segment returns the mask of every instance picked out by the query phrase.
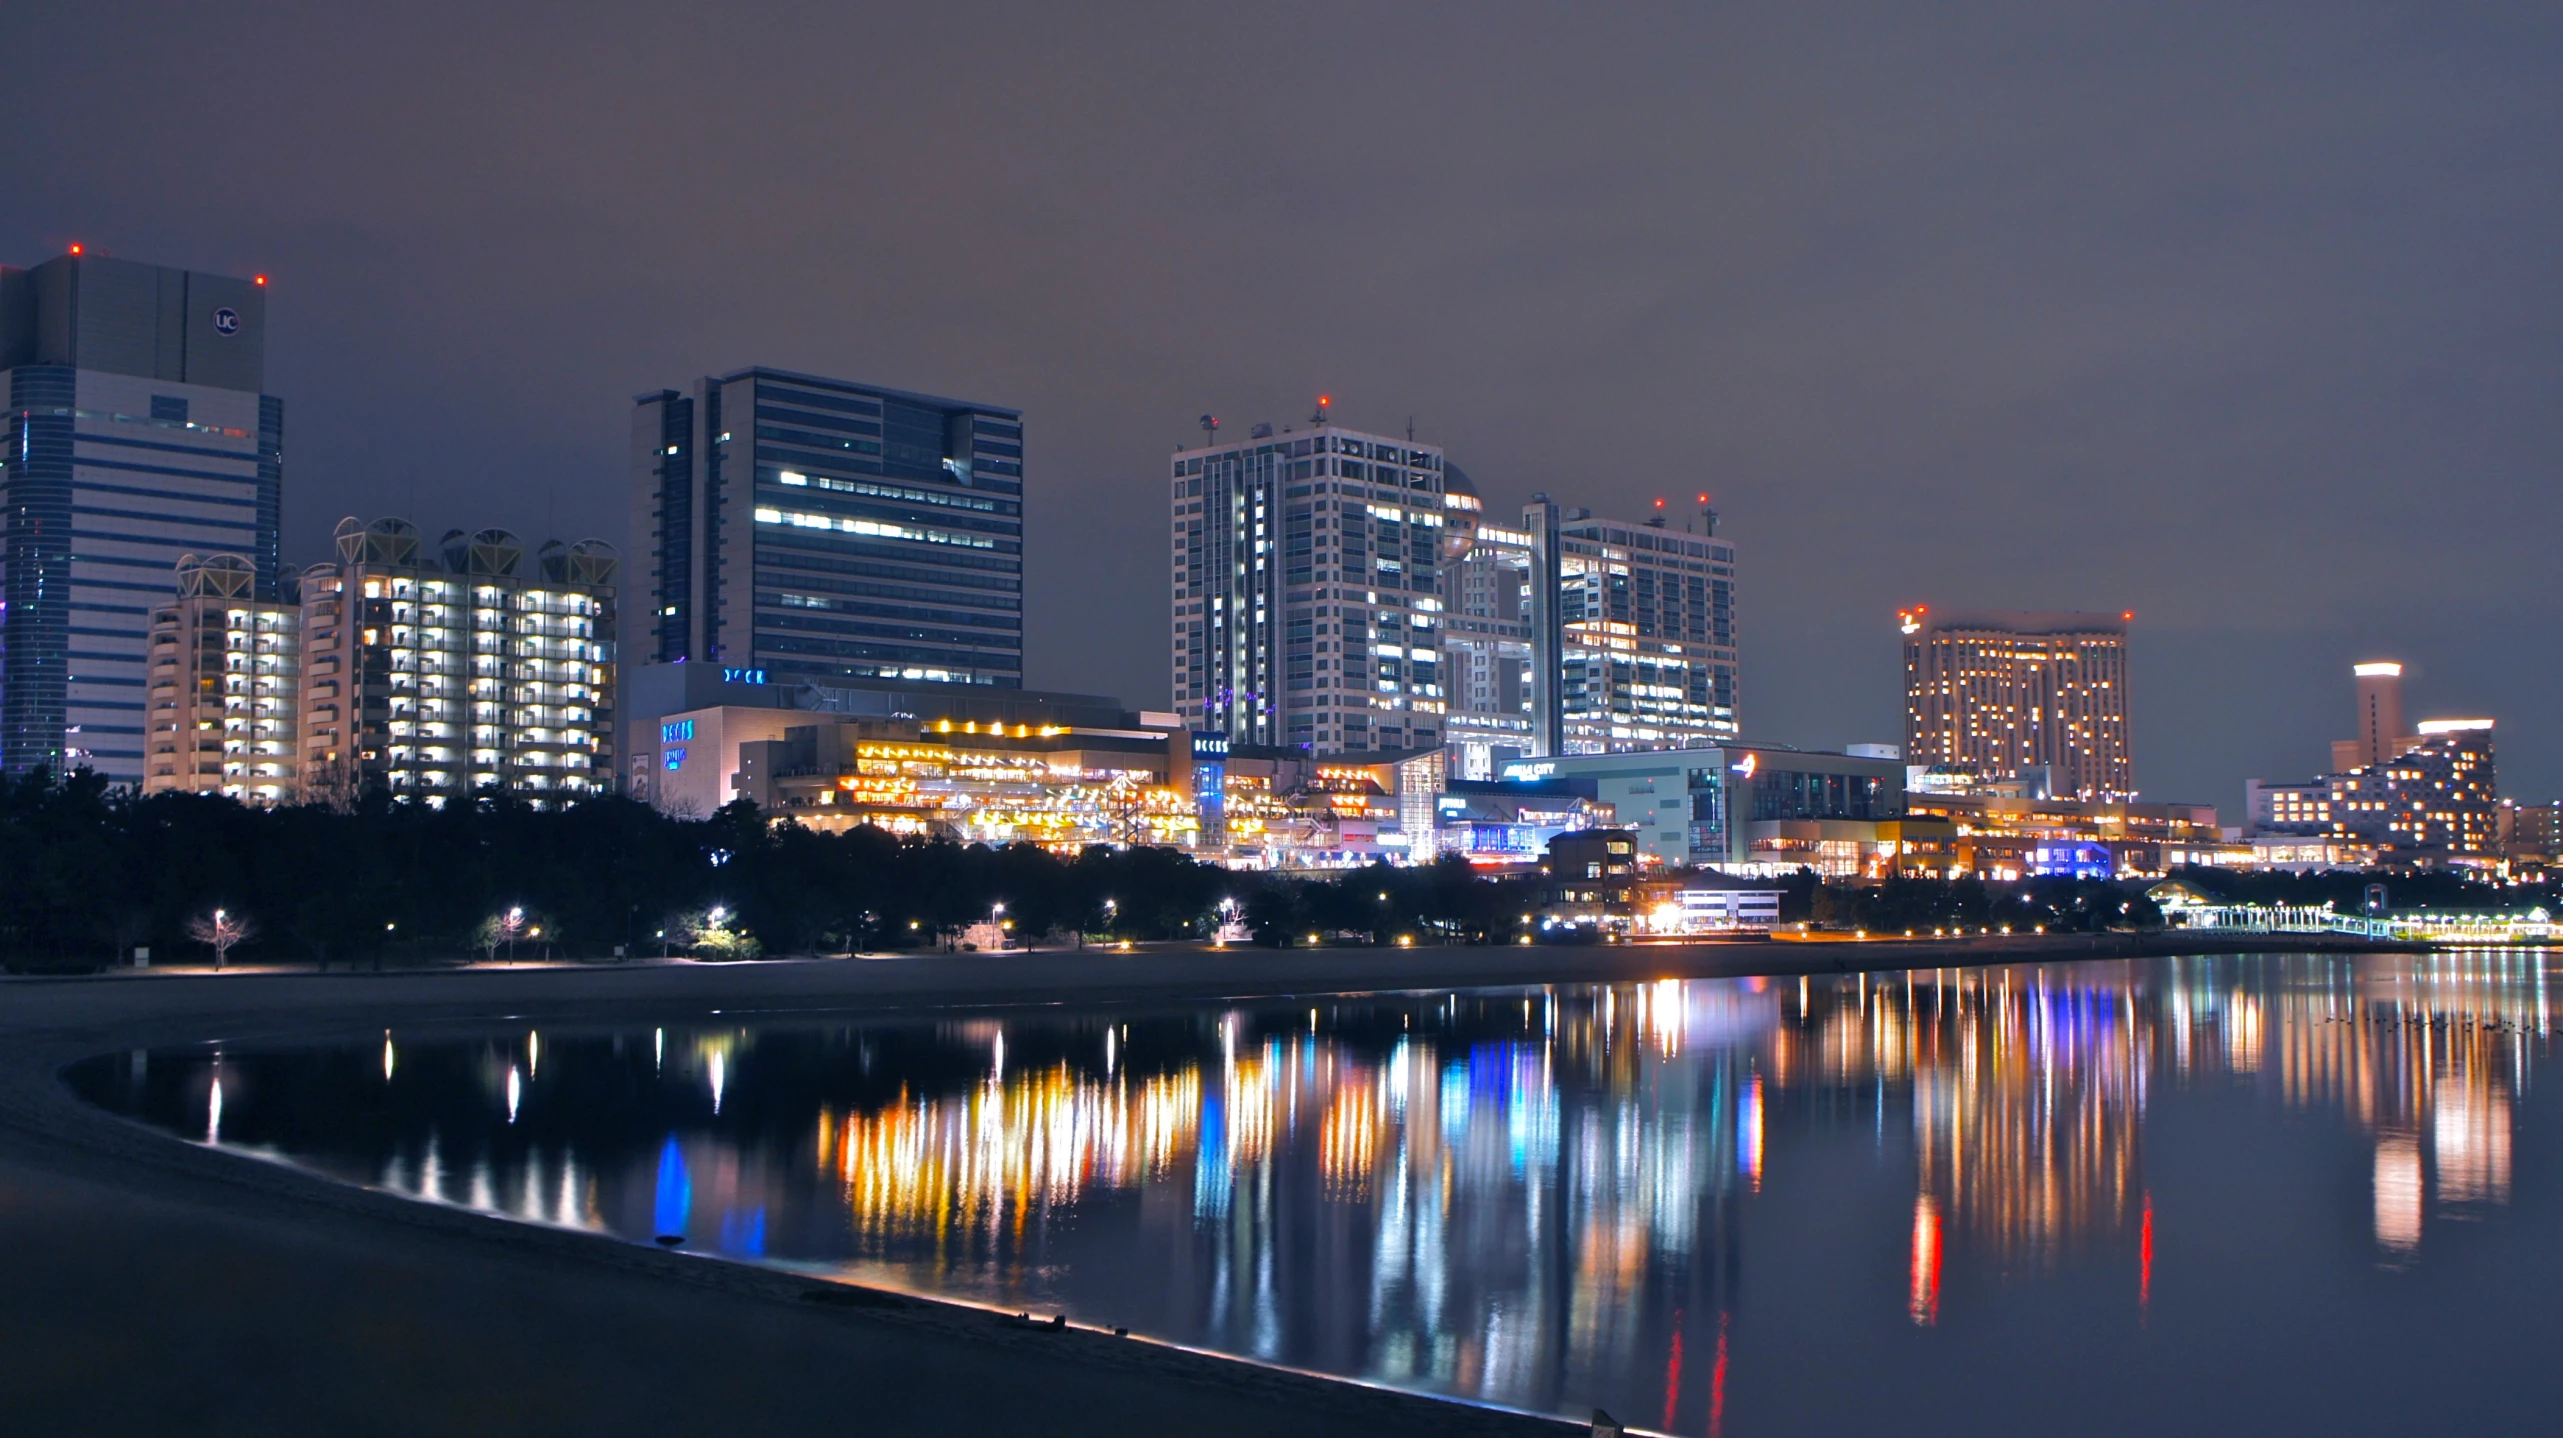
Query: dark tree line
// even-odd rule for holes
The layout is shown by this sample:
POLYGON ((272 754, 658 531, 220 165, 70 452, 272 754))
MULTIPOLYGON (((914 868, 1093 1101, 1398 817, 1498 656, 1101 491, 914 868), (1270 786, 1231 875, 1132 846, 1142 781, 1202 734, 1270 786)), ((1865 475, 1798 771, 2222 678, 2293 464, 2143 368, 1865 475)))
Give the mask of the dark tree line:
MULTIPOLYGON (((0 958, 15 968, 97 968, 146 945, 160 958, 211 958, 206 921, 218 908, 250 931, 233 953, 241 961, 373 966, 449 959, 473 951, 593 957, 687 952, 797 954, 951 947, 968 927, 1004 916, 1016 938, 1052 942, 1205 938, 1232 924, 1259 944, 1509 942, 1533 932, 1544 886, 1538 878, 1485 879, 1455 857, 1422 867, 1373 866, 1318 880, 1228 870, 1167 849, 1095 847, 1067 857, 1024 844, 996 849, 893 836, 872 827, 832 834, 772 823, 744 802, 702 819, 673 818, 635 801, 603 797, 548 811, 496 794, 434 808, 371 795, 348 807, 253 808, 214 796, 131 794, 84 772, 58 782, 37 774, 0 782, 0 958)), ((1943 927, 2084 930, 2161 922, 2142 885, 2085 881, 1821 883, 1804 873, 1780 881, 1783 919, 1887 933, 1943 927)), ((2185 877, 2221 899, 2359 907, 2367 878, 2193 871, 2185 877)), ((2389 879, 2394 907, 2500 907, 2550 899, 2542 892, 2497 889, 2444 875, 2389 879)))
POLYGON ((1457 861, 1417 870, 1377 866, 1322 883, 1231 871, 1167 849, 1098 847, 1065 857, 1025 844, 996 849, 890 835, 873 827, 832 834, 772 823, 744 802, 699 820, 673 818, 635 801, 605 797, 546 811, 497 794, 435 808, 370 794, 353 805, 256 808, 213 796, 132 794, 83 771, 59 782, 37 774, 0 783, 0 957, 16 968, 97 968, 145 945, 162 959, 212 956, 189 931, 218 908, 254 931, 234 951, 238 961, 374 966, 444 959, 481 949, 587 957, 727 951, 711 939, 746 934, 769 955, 951 946, 968 926, 1003 917, 1019 938, 1151 940, 1209 936, 1233 920, 1267 943, 1305 942, 1308 932, 1380 942, 1502 939, 1537 902, 1537 884, 1479 882, 1457 861))

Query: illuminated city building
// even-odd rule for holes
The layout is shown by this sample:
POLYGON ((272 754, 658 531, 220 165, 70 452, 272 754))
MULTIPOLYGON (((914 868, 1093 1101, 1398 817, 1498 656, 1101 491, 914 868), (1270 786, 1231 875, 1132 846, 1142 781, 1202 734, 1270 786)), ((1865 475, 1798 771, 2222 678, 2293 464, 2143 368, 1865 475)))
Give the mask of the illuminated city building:
POLYGON ((2358 735, 2352 739, 2332 741, 2331 770, 2338 773, 2384 762, 2415 746, 2418 736, 2405 728, 2401 688, 2403 665, 2388 661, 2370 661, 2353 664, 2358 735))
POLYGON ((1569 831, 1608 826, 1616 819, 1614 807, 1597 800, 1591 780, 1549 778, 1532 781, 1447 780, 1436 802, 1436 852, 1462 855, 1474 866, 1489 869, 1526 868, 1537 863, 1552 841, 1569 831))
POLYGON ((1735 874, 1793 873, 1801 867, 1844 877, 1878 872, 1893 856, 1883 850, 1879 824, 1905 812, 1904 767, 1896 760, 1731 743, 1713 747, 1563 755, 1507 763, 1507 779, 1589 781, 1595 800, 1632 833, 1640 856, 1652 865, 1715 867, 1735 874))
POLYGON ((2344 857, 2372 849, 2376 862, 2399 866, 2490 867, 2502 862, 2505 812, 2496 792, 2492 719, 2423 720, 2404 735, 2400 664, 2378 661, 2354 665, 2358 738, 2331 743, 2335 771, 2301 784, 2248 781, 2245 790, 2253 843, 2322 842, 2340 846, 2344 857))
POLYGON ((2563 803, 2523 804, 2504 799, 2501 803, 2500 826, 2501 855, 2509 861, 2514 875, 2549 867, 2563 859, 2563 803))
POLYGON ((546 542, 530 560, 521 541, 505 530, 449 531, 435 556, 406 519, 348 520, 336 528, 337 562, 307 567, 300 580, 302 780, 307 798, 338 802, 374 788, 435 801, 492 787, 548 798, 604 792, 612 787, 616 553, 602 541, 546 542))
POLYGON ((898 737, 932 743, 944 735, 1006 737, 1009 750, 1075 749, 1087 737, 1146 748, 1155 783, 1182 782, 1185 776, 1169 764, 1165 742, 1181 725, 1171 712, 1131 712, 1113 697, 934 683, 831 686, 771 683, 755 673, 688 664, 645 668, 627 688, 633 709, 624 738, 634 755, 628 792, 672 814, 701 817, 744 797, 770 805, 773 786, 797 765, 767 759, 750 774, 751 746, 784 743, 792 730, 816 727, 822 736, 828 763, 847 756, 842 736, 860 731, 880 741, 898 737))
POLYGON ((2488 719, 2422 720, 2415 745, 2387 761, 2328 776, 2334 835, 2374 844, 2386 863, 2480 867, 2489 865, 2497 855, 2499 820, 2492 737, 2493 721, 2488 719))
POLYGON ((2245 781, 2246 820, 2252 833, 2319 835, 2332 833, 2331 790, 2327 782, 2319 779, 2300 783, 2276 783, 2258 780, 2245 781))
POLYGON ((1988 794, 1908 793, 1904 796, 1907 826, 1919 832, 1931 820, 1947 826, 1932 835, 1946 842, 1899 854, 1899 871, 1934 876, 2011 880, 2049 875, 2098 878, 2159 876, 2179 864, 2232 862, 2214 807, 2201 805, 2024 798, 1988 794))
POLYGON ((631 665, 689 663, 762 673, 782 683, 870 680, 1019 688, 1022 681, 1023 432, 1019 411, 765 368, 753 368, 638 398, 633 427, 634 531, 645 546, 648 605, 627 615, 623 648, 631 665))
POLYGON ((0 765, 10 772, 87 768, 119 784, 145 782, 152 617, 182 556, 218 553, 240 556, 252 574, 248 599, 267 604, 281 599, 282 400, 264 393, 265 282, 83 254, 72 251, 29 269, 0 267, 0 390, 8 405, 0 429, 0 501, 9 513, 9 542, 0 566, 0 765))
POLYGON ((1091 844, 1189 846, 1199 825, 1191 797, 1168 785, 1168 746, 1190 742, 1183 732, 1086 729, 944 720, 926 726, 888 721, 829 721, 792 724, 779 738, 742 743, 735 792, 772 814, 817 829, 839 830, 869 823, 893 834, 938 837, 993 845, 1026 842, 1070 853, 1091 844))
MULTIPOLYGON (((1561 510, 1539 495, 1525 511, 1525 522, 1555 554, 1554 633, 1559 678, 1553 737, 1543 752, 1568 755, 1732 743, 1738 736, 1734 615, 1734 548, 1730 541, 1671 532, 1660 517, 1639 525, 1593 517, 1588 509, 1561 510)), ((1715 514, 1704 509, 1708 535, 1715 535, 1715 514)))
POLYGON ((283 600, 258 599, 257 567, 243 555, 183 556, 176 567, 177 598, 152 610, 144 791, 216 794, 263 805, 291 801, 299 796, 297 739, 299 614, 289 578, 283 600))
POLYGON ((1322 404, 1313 428, 1301 433, 1258 424, 1245 441, 1216 442, 1216 419, 1202 417, 1213 444, 1176 453, 1169 464, 1172 547, 1172 689, 1175 707, 1202 731, 1225 734, 1233 744, 1302 748, 1324 753, 1431 749, 1442 744, 1446 703, 1441 651, 1446 527, 1444 458, 1439 447, 1339 427, 1326 419, 1322 404))
POLYGON ((1984 611, 1937 614, 1921 606, 1898 614, 1903 635, 1908 761, 1918 766, 1960 766, 1982 775, 2012 777, 2043 765, 2057 794, 2085 800, 2127 800, 2135 796, 2129 740, 2127 638, 2129 617, 2065 612, 1984 611))
POLYGON ((1534 591, 1543 574, 1536 535, 1485 523, 1482 498, 1458 466, 1446 466, 1446 550, 1451 554, 1443 576, 1448 608, 1442 648, 1449 692, 1444 739, 1456 781, 1491 781, 1503 763, 1547 751, 1537 726, 1542 673, 1553 665, 1555 651, 1536 626, 1539 613, 1534 591))
POLYGON ((1700 535, 1672 532, 1661 515, 1642 524, 1597 518, 1587 509, 1563 509, 1542 495, 1526 507, 1520 530, 1475 524, 1450 575, 1453 613, 1447 642, 1454 691, 1448 743, 1461 778, 1487 778, 1515 758, 1692 747, 1733 741, 1737 737, 1733 543, 1715 536, 1715 512, 1703 506, 1700 535))

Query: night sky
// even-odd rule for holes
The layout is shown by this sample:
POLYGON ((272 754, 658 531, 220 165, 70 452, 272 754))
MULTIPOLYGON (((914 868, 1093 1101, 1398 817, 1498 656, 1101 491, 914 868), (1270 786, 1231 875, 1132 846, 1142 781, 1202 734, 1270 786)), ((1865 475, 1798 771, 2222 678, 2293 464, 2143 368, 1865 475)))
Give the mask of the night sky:
POLYGON ((1342 422, 1442 443, 1504 516, 1535 490, 1625 516, 1709 488, 1741 550, 1742 708, 1749 737, 1814 747, 1900 738, 1897 606, 2134 609, 2135 766, 2146 797, 2216 803, 2238 823, 2243 778, 2310 776, 2348 729, 2351 660, 2405 659, 2410 713, 2498 717, 2503 792, 2534 800, 2563 793, 2553 626, 2563 411, 2563 8, 2530 4, 1726 5, 678 5, 627 0, 590 6, 17 6, 0 19, 0 261, 32 265, 74 243, 149 262, 272 276, 268 387, 288 401, 286 560, 315 561, 344 513, 625 543, 630 397, 755 362, 1021 407, 1028 423, 1028 683, 1166 702, 1163 456, 1211 409, 1231 426, 1299 420, 1322 389, 1342 422))

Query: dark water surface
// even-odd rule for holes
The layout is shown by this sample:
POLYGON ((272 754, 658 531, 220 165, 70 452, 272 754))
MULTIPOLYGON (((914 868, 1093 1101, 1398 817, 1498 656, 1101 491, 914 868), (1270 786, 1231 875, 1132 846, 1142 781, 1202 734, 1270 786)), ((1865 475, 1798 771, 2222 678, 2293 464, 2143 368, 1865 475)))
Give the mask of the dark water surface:
POLYGON ((2193 1433, 2563 1431, 2563 1130, 2532 1082, 2549 1057, 2549 954, 2512 952, 2407 958, 2243 957, 1937 971, 1841 979, 1706 981, 845 1023, 698 1016, 662 1027, 375 1036, 340 1047, 119 1054, 73 1071, 86 1097, 197 1139, 277 1155, 339 1178, 490 1212, 940 1294, 1398 1386, 1675 1432, 2193 1433))

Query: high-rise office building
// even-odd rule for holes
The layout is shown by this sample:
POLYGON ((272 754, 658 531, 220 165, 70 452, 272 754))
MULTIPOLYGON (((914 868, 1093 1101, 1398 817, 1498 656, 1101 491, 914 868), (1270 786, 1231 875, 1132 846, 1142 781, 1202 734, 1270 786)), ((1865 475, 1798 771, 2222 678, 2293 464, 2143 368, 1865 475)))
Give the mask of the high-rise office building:
POLYGON ((1489 778, 1513 757, 1712 746, 1738 740, 1734 544, 1715 535, 1715 512, 1703 509, 1699 533, 1673 531, 1663 520, 1635 523, 1595 517, 1588 509, 1564 509, 1542 495, 1526 508, 1519 529, 1473 524, 1449 572, 1450 742, 1460 777, 1489 778))
POLYGON ((1538 498, 1518 529, 1486 524, 1476 487, 1434 447, 1332 425, 1321 410, 1306 433, 1257 425, 1247 439, 1176 453, 1172 473, 1173 702, 1197 725, 1239 744, 1308 748, 1324 753, 1447 748, 1454 777, 1489 779, 1511 758, 1727 743, 1737 738, 1733 544, 1714 537, 1714 513, 1703 508, 1700 535, 1603 519, 1538 498))
POLYGON ((2011 778, 2043 767, 2055 796, 2110 801, 2134 797, 2127 708, 2127 615, 2051 612, 1989 611, 1937 614, 1919 607, 1898 613, 1904 644, 1908 764, 1956 766, 1987 777, 2011 778))
POLYGON ((317 801, 345 801, 373 788, 433 802, 494 787, 547 799, 606 791, 612 787, 616 552, 602 541, 548 542, 530 559, 518 538, 502 530, 451 531, 433 555, 409 521, 389 517, 368 523, 350 517, 337 528, 338 562, 311 566, 299 576, 302 673, 300 720, 304 796, 317 801))
POLYGON ((1660 522, 1636 524, 1597 518, 1587 509, 1559 510, 1540 495, 1524 512, 1525 526, 1539 531, 1556 556, 1556 619, 1560 673, 1553 753, 1595 753, 1727 743, 1737 739, 1733 544, 1714 537, 1714 515, 1709 515, 1709 537, 1672 532, 1660 522))
POLYGON ((1449 693, 1444 735, 1453 777, 1473 781, 1493 780, 1507 761, 1548 752, 1540 740, 1537 717, 1544 654, 1553 668, 1554 652, 1537 644, 1534 578, 1542 573, 1536 537, 1528 531, 1486 523, 1482 498, 1458 466, 1446 465, 1446 563, 1443 576, 1448 609, 1442 649, 1449 693))
POLYGON ((0 637, 0 765, 11 771, 88 767, 115 781, 139 784, 146 776, 148 650, 153 611, 169 596, 172 568, 189 553, 228 552, 248 561, 254 600, 278 600, 282 402, 264 393, 264 283, 74 252, 27 269, 0 268, 0 382, 8 396, 5 456, 0 456, 0 502, 7 514, 0 587, 6 606, 0 637))
POLYGON ((642 537, 649 603, 631 606, 622 636, 624 664, 708 664, 776 684, 900 681, 1022 686, 1022 423, 1017 411, 757 367, 638 398, 633 434, 636 535, 642 537))
POLYGON ((1246 439, 1176 453, 1170 469, 1173 554, 1172 688, 1175 708, 1200 729, 1245 745, 1305 747, 1322 752, 1419 750, 1442 744, 1445 701, 1442 672, 1444 463, 1439 447, 1334 426, 1321 416, 1313 429, 1277 434, 1262 424, 1246 439))
POLYGON ((187 555, 178 563, 175 599, 154 609, 151 626, 144 792, 171 791, 222 795, 247 802, 275 804, 298 798, 299 611, 291 593, 273 601, 257 598, 257 567, 243 555, 187 555))

